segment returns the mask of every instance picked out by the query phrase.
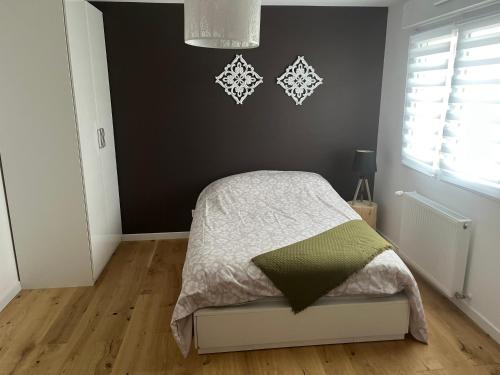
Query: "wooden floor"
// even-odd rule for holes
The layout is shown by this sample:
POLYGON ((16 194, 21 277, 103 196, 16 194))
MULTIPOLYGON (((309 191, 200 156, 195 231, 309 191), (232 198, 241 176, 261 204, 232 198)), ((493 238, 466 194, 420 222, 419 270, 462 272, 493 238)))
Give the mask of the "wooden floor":
POLYGON ((24 290, 0 315, 0 374, 172 374, 418 374, 425 375, 452 374, 500 374, 500 346, 494 342, 445 299, 420 281, 430 330, 430 345, 425 345, 408 338, 404 341, 349 344, 209 355, 197 355, 192 351, 188 359, 182 358, 170 333, 169 323, 179 290, 186 245, 186 240, 124 242, 115 254, 95 287, 41 290, 24 290))

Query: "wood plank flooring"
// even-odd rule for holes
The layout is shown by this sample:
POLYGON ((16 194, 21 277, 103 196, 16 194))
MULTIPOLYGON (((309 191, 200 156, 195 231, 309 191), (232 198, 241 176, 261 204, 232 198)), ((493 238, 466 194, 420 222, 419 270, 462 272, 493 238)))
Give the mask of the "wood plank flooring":
POLYGON ((38 290, 25 290, 0 313, 0 374, 144 374, 300 374, 418 374, 423 375, 500 374, 500 347, 450 303, 420 280, 419 284, 423 295, 430 332, 430 345, 424 345, 409 338, 403 341, 336 345, 208 355, 196 355, 193 350, 188 359, 182 358, 171 335, 169 327, 170 319, 180 288, 181 273, 186 249, 186 240, 123 242, 94 287, 38 290))

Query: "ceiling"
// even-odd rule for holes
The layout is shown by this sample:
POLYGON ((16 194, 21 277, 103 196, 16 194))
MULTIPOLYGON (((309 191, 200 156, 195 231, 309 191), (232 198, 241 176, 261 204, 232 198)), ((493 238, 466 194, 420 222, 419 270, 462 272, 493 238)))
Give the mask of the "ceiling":
MULTIPOLYGON (((262 0, 264 5, 286 5, 309 6, 388 6, 403 0, 262 0)), ((183 0, 91 0, 94 1, 127 2, 159 3, 183 3, 183 0)))

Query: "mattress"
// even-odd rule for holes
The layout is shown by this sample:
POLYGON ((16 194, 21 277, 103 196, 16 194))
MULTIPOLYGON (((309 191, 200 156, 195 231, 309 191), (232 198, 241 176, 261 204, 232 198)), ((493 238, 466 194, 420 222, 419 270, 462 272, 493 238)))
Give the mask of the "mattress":
MULTIPOLYGON (((237 304, 257 300, 263 297, 278 297, 282 294, 251 260, 254 256, 306 239, 351 220, 360 219, 359 215, 340 197, 326 180, 316 173, 281 171, 257 171, 223 178, 207 186, 200 195, 194 211, 186 259, 183 270, 181 292, 174 310, 171 324, 172 332, 183 355, 187 355, 191 346, 193 327, 192 313, 202 308, 237 304)), ((365 268, 349 277, 343 284, 329 292, 327 296, 364 295, 388 295, 403 291, 407 295, 410 306, 410 332, 418 340, 427 342, 427 327, 418 287, 410 271, 392 249, 383 252, 372 260, 365 268)))

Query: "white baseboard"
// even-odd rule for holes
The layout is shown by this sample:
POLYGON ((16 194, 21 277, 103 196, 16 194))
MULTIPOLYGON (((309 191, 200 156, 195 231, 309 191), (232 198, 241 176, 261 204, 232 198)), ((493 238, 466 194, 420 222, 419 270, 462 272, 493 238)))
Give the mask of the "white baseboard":
POLYGON ((134 241, 157 240, 181 239, 189 238, 189 232, 164 232, 160 233, 147 233, 125 234, 122 235, 122 241, 134 241))
MULTIPOLYGON (((475 323, 484 331, 495 341, 500 344, 500 330, 496 327, 487 319, 475 309, 465 300, 461 300, 454 298, 449 298, 447 297, 449 301, 453 303, 456 306, 475 323)), ((380 233, 384 238, 394 245, 396 251, 401 258, 411 266, 411 262, 406 259, 404 255, 399 249, 399 247, 384 234, 380 233)), ((412 268, 415 272, 432 284, 432 281, 428 279, 425 275, 420 272, 416 268, 412 268)), ((439 290, 435 290, 442 294, 439 290)))
POLYGON ((496 327, 487 319, 471 306, 464 300, 450 299, 453 303, 473 321, 484 331, 495 341, 500 344, 500 330, 496 327))
POLYGON ((21 290, 21 285, 19 281, 17 281, 4 295, 0 296, 0 311, 2 311, 8 304, 12 299, 16 297, 16 296, 21 290))

